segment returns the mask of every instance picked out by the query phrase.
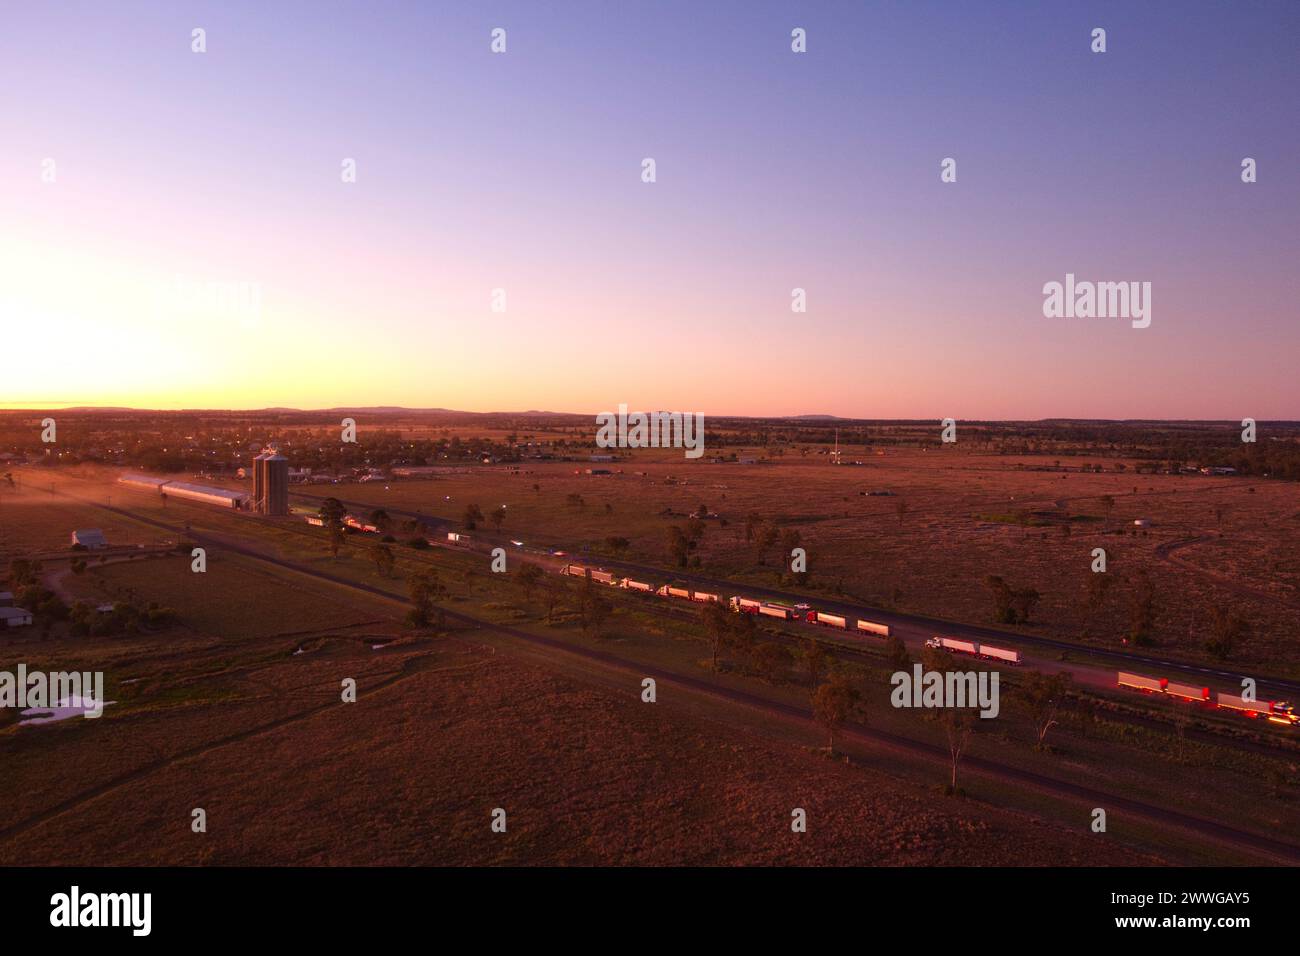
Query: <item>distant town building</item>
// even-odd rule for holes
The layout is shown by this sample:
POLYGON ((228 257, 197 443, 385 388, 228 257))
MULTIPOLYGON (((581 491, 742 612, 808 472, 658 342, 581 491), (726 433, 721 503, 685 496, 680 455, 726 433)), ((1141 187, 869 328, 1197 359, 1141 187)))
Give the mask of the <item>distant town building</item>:
POLYGON ((95 550, 107 548, 108 544, 101 529, 79 529, 72 531, 71 540, 72 545, 80 545, 89 550, 95 550))
POLYGON ((588 461, 595 462, 611 462, 615 460, 614 456, 610 454, 591 454, 588 461))
POLYGON ((30 626, 33 622, 32 613, 24 609, 13 607, 0 607, 0 625, 7 627, 30 626))
POLYGON ((9 591, 0 591, 0 607, 10 607, 14 606, 14 594, 9 591))

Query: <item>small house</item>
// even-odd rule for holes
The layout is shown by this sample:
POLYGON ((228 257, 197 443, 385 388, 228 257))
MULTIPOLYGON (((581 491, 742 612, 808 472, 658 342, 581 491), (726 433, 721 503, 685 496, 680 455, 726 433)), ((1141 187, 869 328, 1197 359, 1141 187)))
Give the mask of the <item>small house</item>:
POLYGON ((30 626, 33 622, 32 613, 24 609, 13 607, 0 607, 0 626, 7 627, 30 626))
POLYGON ((108 544, 101 529, 79 529, 72 532, 71 541, 72 545, 80 545, 89 550, 95 550, 107 548, 108 544))

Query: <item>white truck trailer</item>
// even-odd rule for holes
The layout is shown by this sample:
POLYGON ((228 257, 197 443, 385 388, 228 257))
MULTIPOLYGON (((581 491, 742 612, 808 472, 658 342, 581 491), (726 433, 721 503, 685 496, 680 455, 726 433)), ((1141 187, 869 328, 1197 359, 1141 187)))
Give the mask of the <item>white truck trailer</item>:
POLYGON ((980 656, 988 659, 995 660, 1017 665, 1022 664, 1022 656, 1019 651, 1002 648, 980 643, 978 647, 980 656))
POLYGON ((1165 686, 1165 692, 1169 695, 1192 701, 1211 701, 1211 692, 1208 687, 1182 684, 1166 681, 1165 686))
POLYGON ((856 630, 869 633, 883 637, 889 637, 892 633, 889 626, 861 619, 858 619, 856 623, 856 630))
POLYGON ((847 621, 845 617, 818 611, 811 611, 808 615, 807 620, 812 623, 842 629, 847 629, 847 621))
POLYGON ((954 653, 959 653, 974 656, 979 656, 979 645, 975 642, 962 640, 939 636, 936 636, 926 642, 925 646, 939 649, 954 653))
POLYGON ((1159 693, 1163 692, 1165 681, 1161 679, 1151 678, 1140 675, 1123 672, 1119 672, 1117 676, 1117 686, 1153 693, 1159 693))

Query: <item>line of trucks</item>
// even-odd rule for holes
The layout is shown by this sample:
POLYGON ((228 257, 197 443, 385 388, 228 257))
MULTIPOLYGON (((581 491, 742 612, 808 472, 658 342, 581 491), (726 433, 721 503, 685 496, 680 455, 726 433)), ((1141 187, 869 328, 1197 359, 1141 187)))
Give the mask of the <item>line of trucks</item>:
MULTIPOLYGON (((1210 688, 1176 683, 1165 679, 1118 672, 1118 687, 1192 701, 1289 726, 1300 724, 1300 715, 1288 702, 1248 700, 1239 695, 1220 693, 1213 699, 1210 688)), ((882 637, 892 636, 890 626, 862 619, 850 623, 851 618, 817 610, 806 604, 791 605, 737 596, 729 597, 727 604, 733 612, 770 617, 780 620, 804 622, 851 632, 867 633, 882 637)), ((656 586, 607 571, 577 564, 567 564, 560 571, 565 575, 587 578, 606 585, 665 597, 703 603, 723 601, 719 594, 701 591, 678 585, 656 586)), ((926 646, 956 654, 1019 666, 1023 661, 1022 652, 975 641, 941 636, 936 636, 925 642, 926 646)))
MULTIPOLYGON (((775 618, 779 620, 804 622, 838 629, 887 637, 891 635, 891 626, 859 618, 850 625, 851 618, 818 610, 807 604, 791 605, 731 595, 725 602, 731 611, 775 618)), ((669 584, 658 586, 615 574, 601 569, 575 564, 566 564, 560 574, 585 578, 610 586, 665 597, 701 603, 725 603, 720 594, 669 584)))
MULTIPOLYGON (((376 534, 380 531, 377 525, 365 522, 350 514, 346 514, 342 520, 343 526, 359 532, 376 534)), ((324 527, 325 519, 315 514, 309 514, 304 517, 307 524, 317 527, 324 527)))
MULTIPOLYGON (((807 604, 790 605, 736 595, 729 598, 727 604, 733 612, 813 624, 849 632, 887 638, 893 634, 889 625, 860 618, 856 619, 819 610, 807 604)), ((665 585, 658 587, 610 572, 577 564, 567 564, 560 572, 565 575, 587 578, 606 585, 666 597, 703 603, 723 601, 719 594, 695 590, 677 585, 665 585)), ((1022 664, 1022 652, 977 642, 937 636, 926 642, 926 646, 982 659, 1015 665, 1022 664)))
MULTIPOLYGON (((1210 688, 1118 671, 1117 687, 1185 700, 1288 726, 1300 725, 1300 716, 1289 702, 1282 701, 1247 700, 1244 696, 1220 692, 1214 697, 1210 688)), ((891 626, 857 618, 850 624, 850 618, 818 610, 807 604, 790 605, 738 596, 729 597, 727 603, 732 611, 812 624, 883 637, 891 636, 891 626)), ((608 586, 700 603, 722 603, 720 594, 667 584, 658 587, 604 570, 577 564, 566 564, 561 571, 563 575, 587 578, 608 586)), ((1023 660, 1021 652, 970 640, 936 636, 925 642, 926 646, 952 653, 1019 666, 1023 660)), ((379 528, 347 514, 343 523, 354 530, 376 534, 379 528)), ((448 539, 456 543, 467 543, 469 535, 448 534, 448 539)), ((308 523, 324 524, 318 516, 308 516, 308 523)))
POLYGON ((1300 725, 1300 716, 1288 702, 1280 701, 1248 700, 1244 697, 1220 692, 1214 697, 1210 688, 1173 682, 1165 678, 1155 678, 1124 672, 1117 672, 1117 683, 1119 687, 1208 705, 1213 708, 1229 710, 1250 717, 1288 726, 1300 725))

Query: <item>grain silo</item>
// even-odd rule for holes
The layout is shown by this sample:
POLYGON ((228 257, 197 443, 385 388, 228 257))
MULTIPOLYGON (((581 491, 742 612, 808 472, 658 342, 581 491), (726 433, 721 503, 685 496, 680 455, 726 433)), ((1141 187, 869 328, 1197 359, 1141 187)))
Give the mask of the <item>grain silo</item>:
POLYGON ((277 451, 261 457, 259 464, 263 476, 261 505, 260 509, 264 514, 276 516, 285 516, 290 513, 288 496, 289 492, 288 459, 277 451))
POLYGON ((270 456, 270 452, 263 452, 254 457, 252 462, 253 484, 253 496, 254 508, 259 512, 263 511, 263 505, 265 493, 265 479, 264 460, 270 456))

